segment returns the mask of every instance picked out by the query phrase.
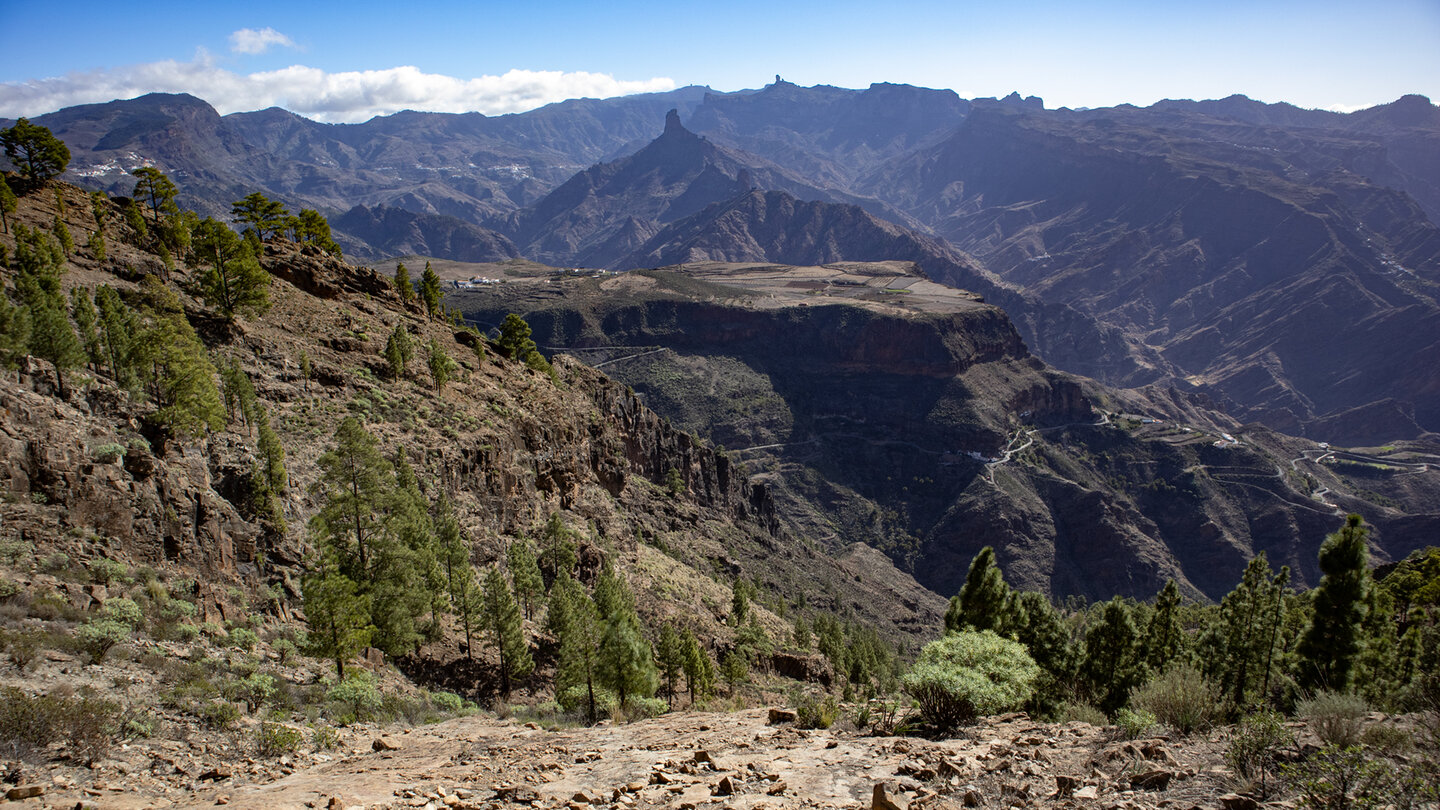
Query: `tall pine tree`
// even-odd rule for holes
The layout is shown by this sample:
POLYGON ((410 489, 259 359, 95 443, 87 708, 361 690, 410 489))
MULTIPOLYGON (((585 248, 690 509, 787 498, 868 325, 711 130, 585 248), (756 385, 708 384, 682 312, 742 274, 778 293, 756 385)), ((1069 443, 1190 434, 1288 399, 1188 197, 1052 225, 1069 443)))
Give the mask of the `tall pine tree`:
POLYGON ((946 632, 968 629, 1003 632, 1007 622, 1006 606, 1009 589, 997 564, 993 547, 985 546, 973 559, 960 593, 952 598, 945 616, 946 632))
POLYGON ((1350 686, 1353 667, 1361 648, 1361 626, 1364 619, 1364 605, 1369 582, 1366 540, 1368 533, 1359 514, 1349 514, 1344 527, 1326 538, 1319 551, 1319 566, 1323 576, 1315 592, 1312 620, 1298 644, 1297 680, 1302 689, 1346 691, 1350 686))
POLYGON ((484 583, 483 623, 490 634, 498 654, 499 664, 500 691, 503 696, 509 696, 514 682, 528 677, 535 668, 524 636, 522 622, 518 605, 504 577, 497 567, 491 567, 487 572, 484 583))

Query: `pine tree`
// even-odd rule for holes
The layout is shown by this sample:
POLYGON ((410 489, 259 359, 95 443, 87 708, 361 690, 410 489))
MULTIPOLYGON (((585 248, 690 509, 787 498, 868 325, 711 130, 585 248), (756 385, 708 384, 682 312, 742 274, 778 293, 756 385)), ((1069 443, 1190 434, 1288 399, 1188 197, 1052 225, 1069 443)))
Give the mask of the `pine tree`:
POLYGON ((1011 611, 1016 640, 1025 645, 1035 663, 1041 668, 1041 677, 1037 682, 1032 705, 1041 712, 1050 713, 1071 695, 1067 693, 1074 681, 1077 664, 1077 653, 1071 642, 1070 632, 1059 613, 1043 594, 1028 591, 1017 594, 1011 611))
POLYGON ((97 231, 103 233, 105 229, 106 214, 110 206, 110 198, 102 191, 92 191, 89 196, 92 208, 92 214, 96 227, 97 231))
POLYGON ((334 439, 334 448, 321 456, 318 463, 321 470, 321 483, 326 492, 326 501, 312 521, 312 533, 329 538, 338 551, 337 557, 342 570, 357 581, 367 581, 371 578, 373 547, 380 543, 384 528, 384 507, 389 496, 388 481, 392 474, 389 464, 380 453, 375 439, 354 416, 348 416, 339 424, 334 439))
POLYGON ((511 359, 523 362, 527 361, 530 355, 537 352, 538 348, 531 336, 532 332, 531 327, 520 315, 513 313, 508 313, 500 328, 500 335, 497 343, 498 347, 503 354, 511 359))
POLYGON ((452 606, 457 602, 457 572, 470 567, 470 552, 464 541, 462 531, 451 500, 442 490, 438 495, 434 503, 432 521, 435 528, 436 542, 439 549, 439 560, 445 579, 447 591, 450 593, 452 606))
POLYGON ((749 612, 749 583, 738 579, 732 588, 732 600, 731 611, 729 619, 732 626, 737 628, 744 624, 749 612))
POLYGON ((1144 643, 1144 660, 1150 670, 1157 673, 1163 671, 1180 653, 1183 634, 1178 615, 1181 598, 1177 583, 1171 578, 1155 598, 1155 608, 1145 632, 1144 643))
POLYGON ((552 588, 547 624, 558 640, 560 649, 555 688, 556 694, 572 704, 576 703, 576 689, 583 694, 584 715, 588 723, 595 723, 598 719, 597 690, 600 686, 600 648, 602 637, 602 625, 594 603, 579 584, 567 573, 562 573, 552 588))
POLYGON ((426 310, 430 318, 434 319, 441 311, 440 305, 442 295, 439 277, 432 269, 428 260, 420 282, 420 295, 426 310))
POLYGON ((560 574, 572 571, 577 561, 575 543, 571 540, 575 533, 566 526, 558 512, 551 512, 543 531, 542 538, 543 554, 539 561, 543 573, 551 584, 560 574))
POLYGON ((309 635, 312 653, 334 660, 339 678, 344 679, 344 662, 368 645, 374 629, 370 623, 369 598, 360 592, 356 582, 343 574, 337 560, 323 556, 317 566, 303 580, 302 590, 307 621, 312 629, 309 635))
POLYGON ((460 621, 466 640, 466 652, 467 660, 474 660, 474 634, 481 629, 484 606, 484 594, 473 567, 467 561, 463 567, 455 571, 451 593, 453 610, 460 621))
POLYGON ((221 389, 228 422, 233 422, 238 414, 248 432, 253 426, 255 411, 258 401, 251 378, 240 366, 237 360, 233 359, 220 365, 221 389))
POLYGON ((27 309, 12 305, 10 298, 3 287, 3 280, 0 280, 0 368, 13 369, 18 361, 28 353, 30 330, 29 314, 27 309))
POLYGON ((172 181, 156 167, 139 167, 130 173, 136 177, 136 184, 131 196, 138 202, 147 205, 151 212, 152 224, 158 228, 162 215, 172 215, 178 213, 178 208, 174 201, 179 191, 172 181))
POLYGON ((803 614, 797 615, 793 623, 793 644, 800 652, 808 652, 811 646, 813 640, 810 622, 803 614))
POLYGON ((634 597, 623 577, 607 566, 601 573, 595 592, 595 604, 599 615, 604 624, 600 646, 600 681, 616 694, 622 707, 634 696, 651 697, 657 686, 658 677, 650 647, 641 634, 639 620, 634 608, 634 597))
MULTIPOLYGON (((1276 639, 1277 605, 1282 596, 1277 580, 1273 580, 1265 553, 1261 551, 1247 566, 1240 582, 1221 602, 1216 637, 1206 647, 1214 661, 1207 670, 1236 707, 1247 706, 1254 699, 1262 696, 1269 678, 1268 668, 1274 659, 1273 648, 1276 639)), ((1288 578, 1288 570, 1282 574, 1288 578)))
POLYGON ((632 592, 623 577, 606 561, 595 586, 594 600, 601 619, 607 622, 635 614, 635 610, 632 592))
POLYGON ((12 127, 0 131, 0 143, 6 156, 25 178, 35 185, 40 185, 64 171, 71 157, 70 151, 64 142, 55 136, 48 128, 30 123, 28 119, 20 117, 12 127))
POLYGON ((744 657, 735 650, 725 652, 720 665, 720 674, 725 681, 732 696, 736 693, 740 685, 748 681, 749 673, 748 665, 744 657))
POLYGON ((397 263, 396 270, 394 276, 394 284, 397 292, 402 302, 407 305, 414 300, 415 292, 410 279, 408 270, 403 263, 397 263))
POLYGON ((254 234, 261 243, 267 241, 284 227, 288 212, 281 202, 269 200, 262 192, 253 192, 241 200, 232 203, 232 215, 236 221, 248 226, 243 230, 254 234))
POLYGON ((1009 590, 997 565, 993 548, 986 545, 973 559, 960 593, 951 599, 950 606, 945 615, 945 625, 948 633, 969 628, 979 631, 987 630, 1002 631, 1007 621, 1005 606, 1009 590))
POLYGON ((397 325, 387 340, 384 350, 384 355, 393 377, 398 380, 403 377, 408 363, 413 353, 413 348, 408 332, 403 323, 397 325))
POLYGON ((1138 644, 1138 635, 1129 609, 1123 600, 1117 596, 1103 606, 1098 623, 1089 628, 1084 641, 1085 652, 1081 662, 1079 675, 1100 708, 1108 713, 1112 713, 1124 705, 1132 688, 1138 685, 1142 675, 1138 644))
POLYGON ((642 636, 637 618, 632 613, 611 618, 605 622, 600 651, 600 681, 617 695, 621 707, 625 707, 631 697, 652 697, 658 685, 658 675, 649 643, 642 636))
POLYGON ((1402 653, 1393 599, 1386 591, 1378 587, 1371 587, 1366 594, 1361 649, 1355 661, 1353 681, 1360 693, 1373 708, 1390 710, 1395 708, 1403 689, 1409 685, 1408 679, 1402 679, 1399 665, 1399 657, 1402 653))
POLYGON ((65 398, 64 372, 86 363, 84 349, 68 318, 68 309, 61 286, 61 279, 64 271, 63 258, 57 245, 43 233, 17 224, 15 254, 12 264, 17 273, 16 288, 27 311, 29 326, 28 352, 54 365, 59 395, 65 398))
POLYGON ((448 355, 436 340, 432 338, 429 342, 427 349, 427 362, 436 392, 440 392, 453 376, 458 367, 457 363, 448 355))
POLYGON ((682 631, 681 640, 684 657, 683 669, 685 674, 687 688, 693 705, 696 699, 702 699, 712 694, 715 682, 715 668, 709 656, 690 629, 686 628, 682 631))
POLYGON ((533 547, 527 539, 521 538, 511 544, 507 550, 507 563, 516 593, 523 606, 525 617, 529 619, 532 615, 534 601, 544 592, 544 584, 533 547))
POLYGON ((417 646, 422 636, 416 628, 415 619, 428 610, 432 613, 431 635, 438 630, 438 606, 443 601, 444 589, 438 571, 432 572, 431 565, 438 565, 439 552, 436 548, 436 536, 429 512, 429 503, 420 489, 418 480, 403 447, 399 447, 393 457, 394 483, 385 507, 387 536, 394 539, 387 546, 385 565, 377 570, 377 586, 394 590, 393 604, 397 621, 402 629, 393 643, 398 647, 413 643, 417 646), (399 641, 402 635, 411 642, 399 641))
POLYGON ((491 634, 499 657, 500 693, 506 697, 510 694, 513 681, 526 679, 535 668, 524 636, 520 611, 515 599, 498 568, 492 566, 485 576, 484 591, 483 623, 491 634))
POLYGON ((91 232, 87 240, 86 246, 87 250, 95 260, 103 262, 107 256, 107 246, 103 230, 97 230, 91 232))
POLYGON ((52 233, 57 240, 65 257, 70 257, 74 251, 74 243, 72 235, 60 215, 56 214, 52 224, 52 233))
POLYGON ((218 431, 224 428, 225 414, 220 394, 215 382, 217 373, 202 343, 187 319, 178 296, 153 275, 144 277, 141 287, 146 323, 131 336, 130 361, 135 368, 145 370, 158 408, 151 418, 180 438, 193 438, 207 431, 218 431))
POLYGON ((680 677, 683 671, 685 662, 685 648, 681 637, 672 624, 666 623, 662 628, 656 651, 661 675, 664 681, 668 704, 673 709, 680 677))
POLYGON ((0 174, 0 226, 4 227, 4 232, 8 233, 10 229, 9 218, 18 208, 18 199, 4 177, 0 174))
POLYGON ((251 247, 228 227, 212 218, 208 218, 198 224, 194 239, 194 256, 207 267, 200 277, 201 294, 206 303, 216 308, 225 319, 233 320, 237 314, 252 316, 265 312, 270 306, 268 290, 271 276, 259 266, 251 247))
POLYGON ((138 375, 133 361, 134 349, 133 343, 135 334, 140 328, 136 315, 121 299, 118 293, 111 287, 103 285, 96 289, 95 302, 98 312, 99 329, 103 350, 103 358, 110 370, 111 375, 122 388, 133 391, 138 386, 138 375))
POLYGON ((282 443, 270 424, 268 410, 261 404, 256 404, 255 411, 258 457, 256 462, 255 479, 262 512, 283 532, 284 522, 281 500, 288 483, 288 476, 285 464, 285 451, 282 443))
POLYGON ((1361 515, 1350 514, 1343 528, 1326 538, 1319 551, 1319 566, 1323 576, 1315 592, 1312 620, 1296 648, 1300 661, 1297 670, 1297 680, 1302 688, 1309 690, 1329 689, 1344 692, 1349 688, 1355 660, 1360 651, 1360 636, 1369 577, 1367 566, 1366 530, 1361 515))
POLYGON ((304 391, 308 392, 308 383, 313 375, 313 368, 308 354, 302 350, 299 354, 298 359, 304 391))

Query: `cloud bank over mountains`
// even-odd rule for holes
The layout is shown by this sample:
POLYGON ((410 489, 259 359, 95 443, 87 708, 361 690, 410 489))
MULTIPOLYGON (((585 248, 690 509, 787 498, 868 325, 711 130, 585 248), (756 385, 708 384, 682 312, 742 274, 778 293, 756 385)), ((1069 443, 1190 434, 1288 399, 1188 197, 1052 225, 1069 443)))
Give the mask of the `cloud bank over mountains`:
MULTIPOLYGON (((423 72, 413 65, 362 71, 332 72, 299 64, 271 71, 242 73, 220 66, 212 54, 202 48, 191 61, 166 60, 0 84, 0 117, 34 116, 71 106, 130 98, 152 92, 189 93, 207 101, 223 114, 280 107, 321 122, 354 123, 408 109, 450 113, 477 112, 492 115, 526 111, 550 103, 576 98, 599 98, 675 89, 676 81, 663 77, 624 81, 604 73, 521 70, 469 78, 423 72)), ((296 48, 291 38, 271 28, 237 30, 229 38, 234 53, 260 54, 275 46, 296 48)))

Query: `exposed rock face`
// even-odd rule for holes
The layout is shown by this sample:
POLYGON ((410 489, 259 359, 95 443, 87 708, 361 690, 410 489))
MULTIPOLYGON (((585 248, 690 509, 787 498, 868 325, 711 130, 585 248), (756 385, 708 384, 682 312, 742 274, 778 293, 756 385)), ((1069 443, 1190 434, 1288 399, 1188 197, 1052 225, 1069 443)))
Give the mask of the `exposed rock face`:
POLYGON ((782 190, 802 197, 859 203, 898 220, 904 216, 873 201, 828 190, 758 158, 716 145, 684 128, 675 109, 666 114, 664 133, 632 156, 581 171, 534 205, 496 225, 512 236, 526 257, 553 264, 624 268, 635 266, 632 252, 661 227, 756 187, 782 190))
POLYGON ((362 205, 353 208, 330 222, 335 231, 350 234, 363 234, 363 242, 352 240, 341 241, 348 255, 367 260, 406 255, 432 256, 467 262, 484 262, 499 261, 519 256, 515 246, 501 234, 472 224, 456 217, 433 213, 419 213, 386 206, 367 207, 362 205))
MULTIPOLYGON (((708 265, 639 272, 601 281, 501 285, 456 297, 457 304, 480 321, 496 321, 509 311, 525 313, 541 345, 574 348, 643 395, 645 402, 679 426, 731 448, 726 455, 765 471, 781 522, 792 532, 839 548, 856 540, 882 550, 939 595, 957 592, 972 557, 984 545, 995 545, 1010 583, 1055 594, 1152 596, 1172 576, 1194 595, 1224 596, 1251 555, 1264 549, 1274 564, 1290 565, 1298 581, 1315 582, 1315 548, 1337 524, 1338 507, 1294 488, 1322 471, 1287 437, 1250 430, 1243 445, 1213 446, 1223 433, 1239 433, 1242 427, 1181 391, 1165 388, 1134 399, 1049 369, 1028 351, 1012 323, 995 307, 957 298, 929 300, 912 277, 875 275, 897 271, 890 263, 882 269, 708 265), (886 301, 882 290, 845 300, 840 292, 866 289, 909 287, 902 304, 886 301), (1159 415, 1161 423, 1101 419, 1100 410, 1159 415)), ((1437 476, 1398 476, 1421 490, 1385 489, 1402 507, 1391 516, 1357 500, 1347 507, 1371 515, 1381 544, 1396 557, 1425 542, 1415 530, 1437 476)), ((869 579, 866 565, 848 565, 859 578, 869 579)), ((1358 480, 1343 491, 1372 491, 1358 480)))
POLYGON ((803 265, 843 262, 905 261, 914 263, 929 278, 983 295, 986 300, 1003 308, 1027 342, 1041 357, 1054 357, 1062 367, 1082 374, 1088 370, 1123 369, 1128 382, 1153 381, 1167 362, 1130 345, 1117 329, 1107 328, 1065 304, 1046 303, 1006 285, 971 258, 931 238, 880 219, 855 206, 802 201, 786 193, 751 191, 677 222, 660 231, 622 265, 646 267, 704 261, 757 262, 803 265))

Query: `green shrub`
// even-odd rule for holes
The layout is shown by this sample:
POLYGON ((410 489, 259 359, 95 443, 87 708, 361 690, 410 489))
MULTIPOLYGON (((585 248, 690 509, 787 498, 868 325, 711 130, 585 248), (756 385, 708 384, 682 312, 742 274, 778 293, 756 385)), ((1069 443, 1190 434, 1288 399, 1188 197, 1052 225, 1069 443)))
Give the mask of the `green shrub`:
POLYGON ((175 640, 187 643, 195 641, 200 636, 200 628, 193 624, 183 623, 174 625, 170 630, 168 635, 175 640))
POLYGON ((1170 668, 1158 677, 1134 690, 1130 698, 1131 705, 1154 716, 1157 721, 1183 734, 1188 734, 1210 727, 1214 722, 1219 712, 1219 697, 1214 687, 1207 682, 1199 670, 1186 664, 1170 668))
POLYGON ((1295 741, 1292 733, 1285 727, 1283 716, 1273 711, 1260 711, 1245 715, 1234 729, 1226 751, 1226 762, 1236 774, 1248 782, 1257 783, 1262 798, 1268 794, 1268 777, 1275 772, 1280 752, 1285 748, 1293 746, 1295 741))
POLYGON ((129 638, 132 631, 128 625, 112 619, 98 619, 82 625, 75 631, 75 639, 81 650, 85 652, 93 662, 100 663, 113 647, 129 638))
POLYGON ((228 701, 221 700, 207 703, 201 707, 200 715, 207 723, 216 728, 223 730, 232 727, 238 720, 241 714, 237 705, 228 701))
POLYGON ((127 448, 125 444, 117 443, 105 443, 92 448, 92 457, 97 463, 106 464, 114 463, 124 456, 127 448))
POLYGON ((237 627, 230 632, 226 642, 231 646, 246 651, 251 651, 259 642, 258 636, 254 631, 241 627, 237 627))
POLYGON ((271 646, 272 651, 276 654, 278 662, 283 666, 287 665, 294 657, 298 653, 298 649, 295 643, 287 638, 278 638, 271 646))
POLYGON ((171 622, 187 621, 194 618, 197 614, 197 608, 193 603, 171 597, 162 601, 157 599, 157 613, 162 621, 171 622))
POLYGON ((926 645, 915 665, 903 678, 905 689, 917 700, 922 718, 939 730, 949 731, 980 716, 1017 708, 1031 697, 1040 670, 1023 646, 987 630, 950 633, 939 640, 926 645))
MULTIPOLYGON (((588 693, 584 684, 577 684, 564 689, 556 696, 556 700, 567 713, 574 715, 583 714, 588 710, 588 693)), ((603 718, 611 715, 618 705, 618 700, 612 691, 596 685, 594 689, 594 695, 597 716, 603 718)))
POLYGON ((1117 711, 1114 722, 1120 734, 1124 739, 1131 740, 1148 735, 1157 725, 1157 717, 1148 711, 1142 710, 1133 710, 1127 707, 1117 711))
POLYGON ((62 552, 56 552, 47 556, 41 563, 41 568, 45 573, 58 574, 65 572, 70 568, 71 562, 71 558, 66 554, 62 552))
POLYGON ((328 751, 339 747, 340 741, 339 732, 333 727, 326 725, 312 725, 311 742, 316 751, 328 751))
POLYGON ((120 562, 104 558, 100 558, 88 562, 87 569, 92 581, 98 584, 105 585, 120 581, 125 578, 128 573, 128 567, 120 562))
POLYGON ((119 597, 106 600, 100 611, 101 617, 121 623, 133 629, 139 629, 143 626, 144 618, 140 607, 136 602, 128 598, 119 597))
POLYGON ((1311 698, 1298 702, 1295 714, 1306 721, 1309 727, 1325 745, 1343 749, 1353 747, 1359 743, 1365 715, 1369 711, 1365 701, 1358 696, 1331 692, 1321 692, 1311 698))
POLYGON ((77 697, 50 695, 29 696, 16 687, 0 687, 0 754, 6 759, 40 761, 46 758, 46 750, 53 742, 63 742, 72 758, 85 762, 92 762, 104 756, 119 732, 120 709, 117 704, 89 696, 77 697))
POLYGON ((475 704, 453 693, 447 692, 434 692, 429 694, 429 702, 436 710, 446 715, 459 716, 472 714, 479 709, 475 704))
POLYGON ((18 567, 23 560, 27 560, 33 557, 35 549, 33 544, 25 540, 6 538, 8 539, 0 539, 0 563, 14 567, 18 567))
POLYGON ((1057 720, 1062 723, 1077 722, 1083 722, 1096 727, 1103 727, 1109 725, 1109 720, 1102 710, 1092 705, 1083 703, 1067 703, 1061 707, 1057 715, 1057 720))
POLYGON ((256 744, 259 755, 263 757, 275 757, 295 753, 299 748, 304 738, 303 733, 299 730, 283 724, 266 721, 262 721, 256 733, 256 744))
POLYGON ((1282 766, 1282 773, 1290 788, 1298 794, 1297 806, 1314 810, 1368 810, 1392 804, 1392 795, 1401 782, 1393 766, 1383 760, 1371 758, 1358 746, 1344 747, 1328 745, 1299 763, 1282 766))
POLYGON ((275 697, 277 690, 276 680, 270 675, 256 672, 234 683, 229 691, 233 698, 244 702, 249 712, 253 713, 260 707, 271 701, 275 697))
POLYGON ((23 672, 29 670, 36 661, 44 634, 38 631, 31 631, 6 632, 0 635, 0 645, 5 648, 13 664, 23 672))
POLYGON ((818 696, 806 694, 799 697, 796 701, 797 727, 808 729, 827 729, 831 727, 839 715, 839 705, 833 696, 827 695, 822 701, 818 696))
POLYGON ((1413 733, 1408 729, 1395 725, 1377 724, 1366 728, 1361 735, 1361 743, 1367 747, 1381 751, 1388 755, 1405 755, 1411 752, 1415 747, 1415 741, 1413 733))
POLYGON ((638 696, 634 696, 628 699, 624 712, 625 718, 630 721, 657 717, 664 714, 669 710, 668 702, 661 698, 638 696))
POLYGON ((83 614, 59 593, 52 591, 47 591, 31 596, 28 607, 28 614, 32 617, 48 621, 57 619, 76 620, 83 614))
POLYGON ((121 735, 128 740, 146 739, 154 737, 159 729, 161 720, 153 711, 127 713, 121 725, 121 735))
POLYGON ((383 706, 383 699, 376 686, 372 675, 367 672, 350 672, 344 679, 330 688, 326 695, 328 700, 347 706, 355 718, 362 720, 374 715, 383 706))

